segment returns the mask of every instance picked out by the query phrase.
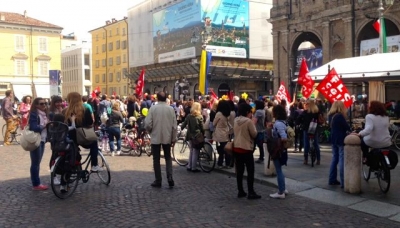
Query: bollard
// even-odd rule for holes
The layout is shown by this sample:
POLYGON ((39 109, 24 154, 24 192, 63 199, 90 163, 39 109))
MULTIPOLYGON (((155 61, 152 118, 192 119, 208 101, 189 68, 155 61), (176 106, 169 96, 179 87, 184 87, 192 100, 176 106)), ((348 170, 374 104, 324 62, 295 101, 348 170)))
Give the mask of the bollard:
POLYGON ((362 140, 356 135, 348 135, 344 141, 345 146, 344 147, 344 191, 348 193, 355 194, 359 194, 361 191, 361 154, 362 154, 360 145, 362 140))
POLYGON ((269 153, 267 148, 267 144, 265 142, 263 145, 264 149, 264 153, 265 157, 264 162, 264 174, 268 176, 276 176, 276 172, 274 164, 271 158, 269 168, 268 167, 268 163, 269 153))

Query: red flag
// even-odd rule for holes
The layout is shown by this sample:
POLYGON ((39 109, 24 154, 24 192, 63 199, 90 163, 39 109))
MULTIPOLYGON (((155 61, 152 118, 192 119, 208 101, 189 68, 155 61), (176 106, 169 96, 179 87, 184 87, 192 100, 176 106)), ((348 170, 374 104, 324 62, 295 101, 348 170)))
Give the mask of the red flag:
POLYGON ((339 100, 343 101, 346 107, 350 107, 353 101, 347 89, 338 75, 334 68, 332 68, 332 69, 326 76, 323 80, 317 87, 316 89, 323 94, 326 99, 332 103, 337 100, 339 100))
POLYGON ((281 84, 275 97, 276 97, 276 98, 280 103, 281 101, 282 100, 286 100, 289 104, 291 101, 290 95, 283 82, 281 82, 281 84))
POLYGON ((96 98, 97 96, 95 91, 92 91, 91 96, 92 98, 96 98))
POLYGON ((379 33, 380 33, 380 21, 378 20, 376 20, 373 24, 374 29, 379 33))
POLYGON ((115 96, 116 96, 116 92, 114 90, 112 95, 115 96))
POLYGON ((94 93, 100 92, 100 87, 98 85, 94 91, 94 93))
POLYGON ((139 96, 141 97, 143 92, 144 84, 145 70, 143 67, 141 73, 137 82, 135 93, 139 96))
POLYGON ((309 71, 304 57, 302 60, 302 61, 299 73, 298 82, 298 84, 302 85, 302 93, 303 97, 308 98, 312 94, 313 88, 313 87, 315 83, 309 75, 309 71))

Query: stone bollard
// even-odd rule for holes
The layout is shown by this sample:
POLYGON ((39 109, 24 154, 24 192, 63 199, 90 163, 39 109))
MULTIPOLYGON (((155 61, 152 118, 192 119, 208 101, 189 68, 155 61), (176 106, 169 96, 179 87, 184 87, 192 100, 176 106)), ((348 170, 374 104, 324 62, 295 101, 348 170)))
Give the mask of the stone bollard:
POLYGON ((362 140, 356 135, 348 135, 344 141, 345 146, 344 147, 344 191, 348 193, 357 194, 361 193, 361 154, 362 154, 360 145, 362 140))
POLYGON ((268 176, 275 176, 276 174, 276 172, 274 164, 271 158, 270 164, 268 169, 268 160, 269 154, 266 143, 263 144, 264 149, 264 153, 265 157, 264 162, 264 174, 268 176))

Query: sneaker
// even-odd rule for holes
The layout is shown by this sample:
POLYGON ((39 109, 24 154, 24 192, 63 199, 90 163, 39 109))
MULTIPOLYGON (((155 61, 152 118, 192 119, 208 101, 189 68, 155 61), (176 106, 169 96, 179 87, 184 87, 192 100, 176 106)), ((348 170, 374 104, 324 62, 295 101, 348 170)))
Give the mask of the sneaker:
POLYGON ((60 185, 60 181, 58 177, 54 177, 53 180, 53 184, 56 185, 60 185))
POLYGON ((61 185, 60 188, 61 193, 65 193, 68 192, 68 187, 65 185, 61 185))
POLYGON ((285 189, 284 191, 285 195, 290 193, 289 192, 289 191, 285 189))
POLYGON ((37 186, 35 186, 34 185, 33 190, 40 191, 49 189, 48 188, 48 186, 41 184, 37 186))
POLYGON ((174 187, 174 182, 172 178, 168 180, 169 187, 174 187))
POLYGON ((118 156, 120 156, 121 152, 122 151, 117 151, 116 154, 118 156))
POLYGON ((252 193, 248 193, 250 194, 246 197, 250 200, 255 199, 259 199, 262 197, 254 192, 252 193))
POLYGON ((115 152, 113 152, 112 151, 111 156, 115 156, 115 152))
POLYGON ((103 171, 103 168, 97 165, 98 166, 92 166, 91 171, 94 172, 98 172, 103 171))
POLYGON ((285 199, 285 193, 280 194, 278 193, 273 193, 275 194, 270 194, 270 197, 276 199, 285 199))

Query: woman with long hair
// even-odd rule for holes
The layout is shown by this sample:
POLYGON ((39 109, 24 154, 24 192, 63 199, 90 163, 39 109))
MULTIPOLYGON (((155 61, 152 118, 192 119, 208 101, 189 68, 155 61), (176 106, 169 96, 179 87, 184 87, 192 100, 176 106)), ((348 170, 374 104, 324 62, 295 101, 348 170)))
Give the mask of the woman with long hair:
POLYGON ((51 99, 51 101, 49 111, 49 117, 51 121, 52 121, 55 114, 61 114, 63 109, 62 98, 59 96, 53 96, 51 99))
POLYGON ((120 124, 123 123, 123 118, 122 114, 120 110, 120 104, 119 102, 115 102, 112 107, 112 111, 110 115, 110 117, 107 123, 107 128, 109 136, 109 145, 111 153, 111 156, 114 156, 115 154, 120 155, 121 151, 121 131, 120 124), (116 139, 117 143, 117 150, 115 153, 114 146, 114 138, 116 139))
POLYGON ((392 144, 390 135, 389 130, 389 118, 385 109, 384 104, 378 101, 371 101, 369 107, 368 113, 365 118, 365 125, 364 129, 357 134, 358 136, 362 137, 361 144, 361 149, 363 153, 363 162, 366 163, 367 161, 367 156, 370 147, 375 148, 383 148, 388 147, 392 144))
POLYGON ((30 109, 29 116, 29 130, 40 133, 41 135, 41 141, 39 147, 32 151, 30 151, 31 165, 30 169, 30 173, 33 189, 34 190, 47 190, 49 187, 41 183, 39 175, 40 168, 40 164, 43 156, 47 134, 46 125, 49 121, 47 114, 46 102, 43 98, 39 97, 35 98, 30 109))
POLYGON ((203 122, 203 118, 201 112, 201 107, 200 103, 196 102, 194 102, 191 107, 190 114, 186 117, 184 122, 182 124, 182 129, 187 128, 186 140, 188 140, 190 147, 190 152, 189 159, 187 167, 187 170, 193 172, 197 172, 201 171, 196 168, 200 149, 195 147, 190 139, 194 137, 196 134, 200 133, 204 136, 203 122))
POLYGON ((332 159, 329 174, 329 185, 340 185, 343 189, 344 183, 344 140, 346 136, 348 131, 350 131, 350 127, 346 120, 347 113, 347 109, 342 101, 335 101, 332 106, 328 114, 328 119, 330 124, 331 130, 332 155, 332 159), (339 167, 340 183, 337 179, 337 166, 339 163, 339 167))
POLYGON ((133 116, 133 117, 137 118, 139 116, 135 116, 135 112, 138 113, 140 113, 138 102, 138 101, 135 95, 131 95, 133 96, 129 96, 127 100, 128 100, 127 105, 127 117, 128 119, 133 116))
POLYGON ((213 136, 212 134, 213 140, 217 142, 217 150, 219 155, 217 164, 219 168, 223 168, 223 164, 225 159, 225 168, 231 168, 231 156, 225 152, 224 148, 227 143, 230 139, 229 138, 229 125, 230 107, 228 101, 224 100, 220 100, 218 104, 216 112, 217 112, 213 121, 214 131, 213 136))
POLYGON ((254 147, 254 151, 258 146, 260 155, 258 161, 257 159, 256 163, 263 163, 264 161, 264 147, 263 145, 264 141, 265 121, 265 117, 264 102, 263 102, 259 100, 255 100, 254 102, 255 106, 255 110, 256 110, 253 117, 253 123, 255 124, 257 132, 257 136, 255 140, 254 147))
MULTIPOLYGON (((319 110, 316 104, 314 99, 308 99, 305 104, 305 109, 302 113, 299 118, 299 122, 302 123, 303 134, 304 150, 304 160, 303 164, 307 165, 308 163, 308 155, 310 148, 310 144, 308 134, 309 126, 311 122, 317 122, 320 114, 319 110)), ((318 128, 315 130, 314 137, 314 147, 316 151, 316 156, 317 160, 316 165, 320 165, 320 150, 318 142, 319 135, 318 128)))
MULTIPOLYGON (((88 127, 93 127, 94 122, 93 121, 90 110, 84 107, 80 94, 76 92, 70 92, 67 96, 68 107, 64 111, 64 115, 68 125, 71 126, 70 116, 75 115, 75 120, 76 128, 85 127, 90 128, 88 127)), ((92 167, 91 168, 92 171, 102 171, 103 169, 98 166, 98 147, 97 140, 88 146, 86 146, 90 149, 91 163, 92 167)), ((76 145, 78 145, 77 140, 76 130, 71 130, 69 133, 70 137, 76 145)))
POLYGON ((29 94, 28 96, 24 96, 22 99, 22 101, 19 107, 19 113, 20 113, 22 117, 21 118, 21 122, 20 126, 23 130, 28 123, 28 117, 31 106, 32 100, 32 98, 29 94))

